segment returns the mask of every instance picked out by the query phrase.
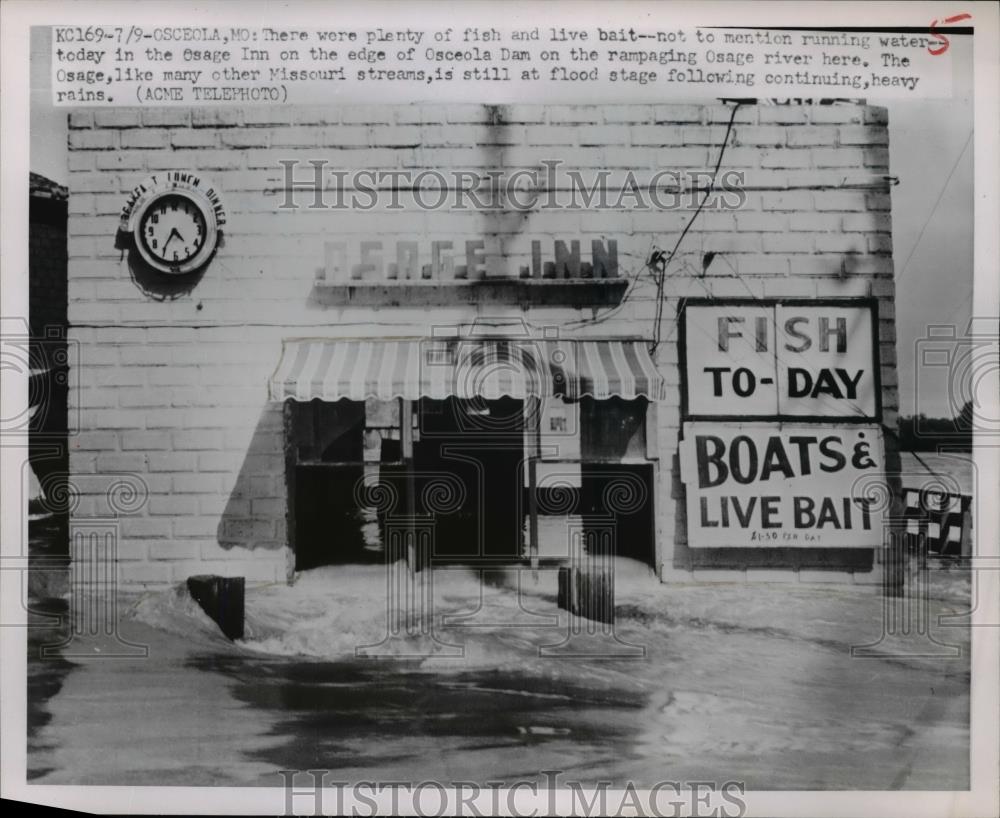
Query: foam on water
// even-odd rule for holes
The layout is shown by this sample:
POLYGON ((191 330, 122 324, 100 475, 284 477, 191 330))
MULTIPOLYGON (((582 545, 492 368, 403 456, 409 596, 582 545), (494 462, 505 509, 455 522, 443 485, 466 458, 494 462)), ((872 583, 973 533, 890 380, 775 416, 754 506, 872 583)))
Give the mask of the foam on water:
MULTIPOLYGON (((299 573, 294 582, 247 588, 245 638, 236 647, 259 654, 333 661, 363 656, 407 659, 423 668, 445 671, 493 668, 518 668, 543 672, 539 649, 561 643, 570 632, 600 629, 599 625, 573 616, 557 606, 557 571, 516 569, 484 573, 468 568, 437 567, 419 573, 412 585, 404 562, 389 566, 369 565, 328 566, 299 573)), ((645 565, 621 557, 615 561, 616 620, 613 633, 627 644, 643 646, 649 655, 674 652, 682 635, 694 632, 757 636, 847 649, 879 637, 883 609, 877 586, 820 586, 791 583, 756 584, 736 583, 661 584, 645 565)), ((131 615, 150 625, 232 647, 182 587, 146 598, 136 605, 131 615)), ((935 577, 933 600, 940 596, 968 599, 968 578, 935 577)), ((734 641, 733 650, 740 655, 752 642, 734 641)), ((942 609, 963 610, 961 604, 942 609)))
POLYGON ((231 644, 218 627, 191 596, 184 582, 164 591, 146 594, 133 601, 123 612, 123 618, 140 622, 166 632, 183 636, 187 639, 214 647, 225 647, 231 644))
POLYGON ((509 621, 510 614, 517 613, 517 593, 505 585, 489 586, 483 584, 473 571, 462 569, 424 571, 411 587, 405 563, 388 566, 329 566, 299 573, 293 585, 277 585, 247 591, 247 648, 271 654, 307 656, 326 659, 352 657, 359 653, 389 656, 430 658, 436 656, 454 658, 443 638, 448 618, 491 612, 497 622, 509 621))
MULTIPOLYGON (((366 655, 419 659, 422 665, 445 669, 521 666, 538 646, 558 643, 570 626, 571 616, 556 605, 558 578, 555 569, 517 569, 483 572, 466 567, 439 567, 420 573, 415 584, 423 602, 410 602, 405 564, 398 563, 391 566, 329 566, 299 573, 294 583, 247 590, 246 648, 264 653, 330 659, 366 655), (414 617, 407 628, 398 624, 407 611, 414 617), (391 633, 390 622, 396 623, 396 633, 391 633)), ((639 593, 655 603, 655 589, 663 589, 647 566, 621 558, 615 565, 616 587, 627 598, 639 593)))

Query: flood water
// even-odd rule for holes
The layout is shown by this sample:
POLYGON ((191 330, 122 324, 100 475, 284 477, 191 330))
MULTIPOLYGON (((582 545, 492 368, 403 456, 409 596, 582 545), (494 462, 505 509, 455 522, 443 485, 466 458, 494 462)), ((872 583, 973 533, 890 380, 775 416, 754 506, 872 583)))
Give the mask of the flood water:
MULTIPOLYGON (((387 639, 385 577, 372 567, 304 576, 299 583, 247 592, 248 634, 246 642, 231 644, 182 592, 164 592, 132 603, 122 618, 120 636, 149 648, 148 657, 108 659, 83 640, 57 664, 32 657, 29 683, 34 711, 29 746, 30 773, 38 783, 239 785, 281 785, 281 770, 327 770, 339 781, 536 781, 543 770, 560 770, 560 780, 650 787, 659 781, 738 780, 751 789, 964 788, 968 782, 968 628, 941 629, 933 637, 958 649, 951 658, 920 655, 921 645, 885 641, 881 596, 870 587, 787 584, 664 586, 625 566, 618 579, 618 620, 612 639, 595 642, 585 623, 556 608, 554 581, 484 584, 470 573, 433 572, 433 632, 387 639), (881 642, 893 648, 895 656, 852 658, 850 647, 881 642), (575 644, 586 655, 566 655, 575 644)), ((968 576, 940 572, 929 590, 934 615, 969 609, 968 576)))
POLYGON ((253 758, 277 769, 330 769, 345 781, 367 780, 376 770, 378 780, 418 781, 428 778, 444 781, 479 780, 496 774, 511 781, 534 776, 553 765, 573 775, 589 777, 592 769, 625 771, 636 727, 647 698, 635 691, 599 689, 584 683, 496 670, 443 675, 410 669, 363 666, 355 662, 249 664, 201 657, 190 664, 202 671, 222 672, 235 683, 231 693, 244 704, 282 714, 271 730, 282 741, 252 753, 253 758))

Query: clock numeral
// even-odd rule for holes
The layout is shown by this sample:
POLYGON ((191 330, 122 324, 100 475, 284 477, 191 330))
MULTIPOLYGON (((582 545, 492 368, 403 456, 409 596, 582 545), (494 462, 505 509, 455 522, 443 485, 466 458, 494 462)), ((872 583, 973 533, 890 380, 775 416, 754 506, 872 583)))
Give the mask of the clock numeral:
POLYGON ((184 196, 174 193, 157 200, 146 212, 136 232, 148 260, 161 268, 173 272, 179 272, 194 261, 205 248, 208 236, 208 223, 206 214, 198 203, 189 200, 184 196))

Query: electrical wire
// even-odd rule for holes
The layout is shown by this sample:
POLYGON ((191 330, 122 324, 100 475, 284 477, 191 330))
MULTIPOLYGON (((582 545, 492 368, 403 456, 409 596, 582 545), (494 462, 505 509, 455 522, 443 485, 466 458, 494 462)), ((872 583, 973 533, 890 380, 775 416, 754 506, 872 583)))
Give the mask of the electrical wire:
POLYGON ((948 187, 957 169, 962 158, 965 154, 972 139, 973 131, 970 131, 965 143, 954 163, 925 221, 910 252, 895 279, 897 282, 901 280, 916 250, 948 187))
POLYGON ((744 101, 735 101, 713 172, 712 177, 705 194, 691 218, 685 226, 667 257, 659 263, 656 298, 656 311, 654 329, 654 339, 649 351, 651 355, 655 352, 660 343, 664 302, 663 293, 667 269, 675 256, 682 242, 712 195, 720 167, 722 163, 731 133, 737 112, 744 101))

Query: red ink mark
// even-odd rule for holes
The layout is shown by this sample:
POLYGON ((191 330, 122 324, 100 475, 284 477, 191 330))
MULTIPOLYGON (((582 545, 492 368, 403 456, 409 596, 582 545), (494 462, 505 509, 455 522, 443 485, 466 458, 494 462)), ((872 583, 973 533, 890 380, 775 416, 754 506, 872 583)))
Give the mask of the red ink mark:
MULTIPOLYGON (((930 23, 930 35, 940 41, 941 45, 937 47, 928 46, 929 53, 934 56, 938 56, 946 52, 950 46, 950 42, 947 36, 936 31, 939 21, 936 19, 930 23)), ((942 24, 947 25, 971 18, 973 16, 967 13, 963 13, 943 19, 942 24)))

